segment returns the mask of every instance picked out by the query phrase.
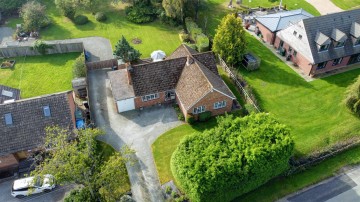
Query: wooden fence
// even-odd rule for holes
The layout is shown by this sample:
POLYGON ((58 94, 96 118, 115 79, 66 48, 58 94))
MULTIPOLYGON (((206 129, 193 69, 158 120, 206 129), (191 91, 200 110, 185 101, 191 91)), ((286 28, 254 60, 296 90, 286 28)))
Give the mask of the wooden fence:
POLYGON ((249 101, 251 105, 253 105, 257 112, 261 112, 260 108, 257 105, 253 100, 249 94, 244 88, 241 84, 241 83, 237 78, 236 73, 233 73, 232 69, 234 68, 229 68, 223 59, 222 59, 219 54, 218 56, 220 64, 220 65, 229 75, 232 80, 233 80, 237 87, 245 97, 245 99, 249 101))
MULTIPOLYGON (((30 56, 40 55, 42 54, 32 48, 32 44, 30 43, 28 44, 19 46, 13 45, 15 46, 0 47, 0 57, 5 58, 11 57, 30 56)), ((75 52, 83 52, 84 48, 83 43, 81 42, 70 42, 65 41, 63 42, 45 42, 52 47, 48 49, 46 54, 57 54, 75 52)))
POLYGON ((117 68, 118 64, 118 63, 117 59, 111 59, 109 60, 100 61, 94 62, 90 62, 86 63, 86 66, 88 70, 93 70, 106 68, 110 68, 116 66, 117 68))

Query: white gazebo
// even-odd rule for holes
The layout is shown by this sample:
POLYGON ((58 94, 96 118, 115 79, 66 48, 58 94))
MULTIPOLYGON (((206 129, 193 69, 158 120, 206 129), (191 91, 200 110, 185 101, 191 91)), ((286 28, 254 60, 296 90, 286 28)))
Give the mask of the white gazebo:
POLYGON ((151 57, 153 61, 153 62, 162 61, 166 56, 165 52, 161 50, 155 50, 157 51, 153 51, 151 54, 151 57))

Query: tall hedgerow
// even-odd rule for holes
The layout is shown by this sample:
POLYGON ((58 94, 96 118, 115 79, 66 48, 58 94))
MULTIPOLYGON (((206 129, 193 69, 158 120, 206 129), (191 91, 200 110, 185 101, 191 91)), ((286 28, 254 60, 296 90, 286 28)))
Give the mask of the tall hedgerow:
POLYGON ((231 116, 219 117, 217 127, 202 133, 198 133, 185 137, 178 146, 171 158, 171 169, 177 183, 194 202, 201 201, 229 201, 260 186, 272 178, 284 172, 289 166, 288 162, 293 152, 294 144, 288 128, 284 125, 279 123, 270 115, 263 113, 258 113, 242 118, 234 118, 231 116))
POLYGON ((360 75, 355 82, 350 86, 346 93, 346 95, 345 102, 347 107, 351 112, 360 117, 360 75))

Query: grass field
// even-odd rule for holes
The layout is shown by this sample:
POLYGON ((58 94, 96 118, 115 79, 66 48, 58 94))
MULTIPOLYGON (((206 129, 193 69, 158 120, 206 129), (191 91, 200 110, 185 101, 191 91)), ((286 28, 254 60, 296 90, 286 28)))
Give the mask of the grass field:
POLYGON ((71 81, 73 77, 72 72, 72 66, 74 61, 79 55, 79 53, 70 53, 66 54, 62 54, 39 56, 20 57, 14 58, 17 62, 13 68, 0 69, 0 84, 21 89, 21 98, 26 98, 68 90, 72 90, 71 81))
MULTIPOLYGON (((164 51, 168 54, 175 50, 180 43, 179 36, 178 38, 179 29, 164 25, 157 21, 152 23, 142 25, 138 25, 130 22, 125 19, 124 4, 122 4, 118 7, 112 6, 103 10, 109 19, 102 23, 96 21, 93 15, 86 13, 84 14, 89 18, 90 22, 84 25, 76 25, 67 18, 63 17, 52 1, 48 1, 42 0, 47 8, 47 12, 53 22, 49 27, 40 31, 41 38, 45 40, 51 40, 97 36, 104 37, 110 39, 112 45, 114 46, 123 34, 130 43, 133 38, 139 38, 142 40, 142 44, 132 45, 142 53, 142 57, 149 58, 152 51, 160 49, 164 51)), ((8 25, 15 29, 17 23, 21 23, 21 19, 12 19, 8 25)))
POLYGON ((353 9, 358 8, 360 8, 360 0, 331 0, 335 5, 345 10, 353 9))

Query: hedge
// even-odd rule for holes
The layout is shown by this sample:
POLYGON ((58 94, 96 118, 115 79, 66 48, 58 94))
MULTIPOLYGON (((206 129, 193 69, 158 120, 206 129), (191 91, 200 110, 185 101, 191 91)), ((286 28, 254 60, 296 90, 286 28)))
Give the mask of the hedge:
POLYGON ((189 17, 185 19, 185 21, 186 29, 190 36, 190 39, 195 42, 196 46, 196 49, 200 52, 204 52, 209 50, 209 38, 204 34, 202 32, 201 28, 199 28, 197 24, 190 18, 189 17))
POLYGON ((234 119, 232 115, 228 115, 224 117, 218 117, 218 126, 202 133, 196 133, 185 137, 180 143, 171 158, 171 169, 176 182, 179 186, 193 202, 206 201, 229 201, 262 185, 272 178, 286 171, 289 167, 289 159, 293 152, 294 144, 288 128, 284 125, 279 123, 270 115, 263 113, 257 113, 242 118, 238 117, 234 119))
POLYGON ((201 52, 209 51, 209 38, 204 34, 199 34, 198 36, 197 34, 196 41, 196 46, 198 51, 201 52))
POLYGON ((83 15, 79 15, 74 18, 74 23, 77 25, 83 25, 89 22, 88 17, 83 15))
POLYGON ((203 121, 201 122, 209 120, 211 117, 211 111, 205 111, 207 112, 200 113, 199 116, 199 121, 203 121))
POLYGON ((345 103, 348 109, 354 114, 359 117, 360 117, 360 75, 355 82, 350 86, 346 93, 345 103))

